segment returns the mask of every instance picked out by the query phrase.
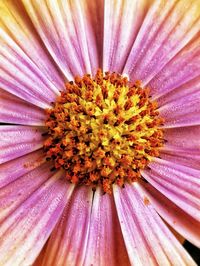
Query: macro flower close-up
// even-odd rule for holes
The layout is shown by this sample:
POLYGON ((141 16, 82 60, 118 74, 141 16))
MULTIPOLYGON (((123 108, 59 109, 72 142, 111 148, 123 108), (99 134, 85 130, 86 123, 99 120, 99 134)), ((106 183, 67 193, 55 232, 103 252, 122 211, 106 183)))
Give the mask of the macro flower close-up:
POLYGON ((192 266, 197 264, 185 249, 180 239, 185 239, 200 249, 200 0, 10 0, 0 0, 0 220, 0 266, 147 266, 151 265, 166 266, 192 266))

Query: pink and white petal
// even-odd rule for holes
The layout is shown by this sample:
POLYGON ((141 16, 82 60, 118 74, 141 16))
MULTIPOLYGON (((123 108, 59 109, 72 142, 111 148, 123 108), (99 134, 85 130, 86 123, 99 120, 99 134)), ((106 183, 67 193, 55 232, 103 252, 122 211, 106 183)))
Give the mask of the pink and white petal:
MULTIPOLYGON (((101 63, 100 61, 101 59, 99 56, 99 50, 101 49, 100 45, 97 41, 95 34, 96 26, 92 22, 92 17, 99 13, 100 20, 103 12, 102 1, 96 1, 100 3, 93 3, 88 0, 81 1, 77 0, 72 0, 74 1, 70 1, 70 11, 69 11, 72 15, 73 22, 75 31, 76 31, 78 44, 79 44, 79 48, 80 52, 79 53, 82 59, 83 64, 85 73, 90 73, 95 74, 101 63)), ((69 16, 68 10, 65 7, 64 9, 66 13, 64 17, 69 16)), ((98 23, 102 23, 102 21, 98 21, 98 23)), ((65 30, 68 29, 67 25, 65 30)))
POLYGON ((92 30, 88 26, 84 17, 88 14, 82 15, 80 11, 81 9, 81 4, 77 1, 49 1, 45 2, 37 1, 31 1, 23 0, 24 6, 32 21, 37 31, 49 52, 61 71, 68 80, 70 80, 76 75, 82 75, 87 72, 91 72, 91 60, 90 56, 92 56, 91 51, 89 52, 90 44, 93 49, 94 60, 96 63, 97 58, 96 47, 92 30))
POLYGON ((119 224, 113 199, 113 197, 107 194, 102 196, 102 191, 98 188, 95 193, 94 196, 90 221, 88 240, 86 249, 86 253, 84 261, 84 265, 96 265, 101 266, 108 265, 112 266, 123 265, 130 265, 130 264, 119 224))
POLYGON ((26 54, 38 68, 45 76, 46 78, 54 84, 56 88, 63 88, 63 78, 61 74, 57 69, 53 61, 49 56, 48 51, 44 47, 35 30, 21 2, 22 1, 8 0, 6 1, 1 1, 0 6, 0 10, 1 14, 0 19, 1 26, 7 33, 18 45, 26 54))
POLYGON ((0 122, 16 124, 29 125, 34 125, 39 126, 44 125, 45 118, 45 114, 44 110, 29 103, 5 91, 0 88, 0 122))
POLYGON ((187 152, 183 151, 181 153, 179 149, 179 151, 174 151, 174 147, 171 149, 173 150, 163 151, 160 154, 161 158, 167 161, 175 163, 176 165, 180 164, 180 165, 184 166, 198 170, 200 170, 200 163, 199 165, 200 158, 199 156, 195 156, 195 159, 192 152, 188 156, 187 152))
POLYGON ((40 150, 38 150, 20 157, 10 161, 0 164, 0 173, 1 171, 0 180, 0 188, 1 188, 11 183, 20 177, 26 174, 27 174, 33 170, 46 162, 43 151, 41 148, 40 150))
POLYGON ((86 250, 87 241, 89 230, 90 219, 92 207, 92 202, 93 194, 92 190, 85 186, 81 186, 76 188, 70 200, 66 206, 64 211, 49 240, 43 261, 42 265, 47 265, 51 266, 58 265, 62 266, 73 265, 84 265, 84 258, 86 250))
POLYGON ((199 221, 200 219, 200 183, 199 176, 200 172, 196 170, 191 170, 186 167, 177 166, 174 164, 157 158, 149 165, 152 170, 143 170, 142 175, 147 181, 164 195, 172 201, 178 206, 195 219, 199 221))
POLYGON ((39 149, 43 146, 43 140, 42 133, 44 133, 45 128, 40 127, 18 126, 1 126, 0 129, 0 147, 1 151, 0 160, 0 164, 11 160, 17 158, 21 156, 39 149))
POLYGON ((151 89, 152 93, 154 99, 158 99, 171 92, 175 89, 196 78, 200 76, 200 47, 199 45, 200 41, 199 34, 195 38, 186 45, 167 65, 150 81, 148 85, 151 89), (176 75, 173 74, 176 73, 176 75))
POLYGON ((28 198, 38 189, 50 178, 53 176, 52 172, 50 171, 51 165, 50 163, 45 163, 31 171, 14 180, 7 185, 0 189, 0 224, 1 224, 3 220, 7 217, 16 209, 28 198))
POLYGON ((143 80, 144 84, 147 84, 172 58, 196 35, 199 30, 200 20, 200 15, 199 2, 195 0, 191 2, 181 1, 161 1, 154 1, 149 10, 139 31, 124 69, 124 72, 129 74, 129 75, 132 80, 139 79, 143 80))
POLYGON ((170 102, 174 102, 184 98, 187 99, 187 97, 189 97, 194 94, 197 94, 198 96, 200 89, 200 76, 195 77, 197 78, 192 79, 185 83, 175 88, 171 91, 170 91, 161 97, 157 99, 159 106, 165 107, 167 105, 172 103, 170 102))
POLYGON ((133 185, 126 185, 125 189, 121 189, 114 185, 114 197, 122 232, 132 266, 133 265, 196 265, 195 263, 187 253, 179 242, 163 222, 152 206, 151 204, 147 204, 138 188, 138 184, 134 183, 133 185))
POLYGON ((149 5, 148 1, 144 0, 139 1, 133 0, 121 0, 119 1, 114 0, 110 1, 105 1, 104 6, 104 24, 103 47, 103 71, 115 71, 122 72, 125 63, 139 29, 146 14, 149 5))
POLYGON ((198 116, 200 117, 200 93, 199 91, 195 93, 194 92, 184 97, 180 97, 174 101, 171 102, 165 105, 160 107, 159 110, 160 115, 165 118, 165 122, 164 127, 166 128, 171 127, 175 127, 195 125, 195 124, 200 125, 200 120, 198 116))
POLYGON ((164 220, 170 225, 180 234, 189 241, 200 248, 200 222, 194 219, 171 201, 161 193, 148 183, 142 182, 140 186, 141 191, 143 191, 144 195, 144 199, 148 200, 151 202, 155 209, 164 220))
MULTIPOLYGON (((98 54, 98 60, 95 59, 95 62, 97 61, 98 65, 98 67, 102 68, 103 58, 103 35, 104 15, 104 6, 105 2, 104 0, 92 1, 87 0, 83 1, 80 1, 78 2, 85 3, 84 7, 86 8, 86 13, 85 18, 87 18, 88 27, 92 27, 91 28, 95 37, 96 47, 98 54)), ((92 70, 96 67, 96 63, 90 62, 94 64, 92 68, 92 70)), ((91 52, 90 58, 92 58, 92 56, 93 52, 89 50, 90 54, 91 52)))
POLYGON ((31 265, 35 260, 52 231, 60 216, 73 190, 73 186, 61 179, 63 173, 59 172, 49 179, 26 200, 0 225, 0 260, 3 265, 19 265, 24 266, 31 265))
POLYGON ((174 146, 181 148, 185 150, 185 152, 190 151, 197 153, 199 152, 199 156, 200 154, 200 137, 199 139, 200 133, 200 126, 195 126, 191 127, 185 127, 165 129, 164 132, 164 136, 167 141, 167 145, 174 146))
POLYGON ((59 95, 59 91, 54 84, 49 81, 42 72, 31 60, 12 38, 0 27, 0 62, 1 66, 0 73, 0 86, 4 89, 13 94, 33 104, 42 108, 46 108, 50 107, 50 103, 59 95))

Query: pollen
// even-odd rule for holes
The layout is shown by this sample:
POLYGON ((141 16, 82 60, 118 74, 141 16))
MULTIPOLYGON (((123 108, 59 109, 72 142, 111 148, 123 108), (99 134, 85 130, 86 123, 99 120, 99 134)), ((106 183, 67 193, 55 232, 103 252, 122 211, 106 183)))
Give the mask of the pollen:
POLYGON ((103 72, 99 69, 95 76, 85 75, 82 77, 75 77, 74 81, 66 82, 66 88, 57 99, 52 108, 46 110, 47 115, 46 124, 48 130, 46 139, 43 146, 47 161, 52 161, 54 165, 53 169, 59 169, 61 168, 65 170, 65 178, 70 182, 79 185, 83 184, 91 187, 94 191, 97 186, 101 186, 103 192, 112 194, 112 184, 116 184, 123 188, 128 183, 137 181, 141 177, 140 170, 146 167, 153 157, 159 156, 159 151, 164 142, 163 137, 163 131, 161 127, 164 123, 164 119, 160 117, 157 108, 157 103, 150 100, 149 92, 149 88, 143 88, 141 82, 130 83, 127 78, 117 73, 103 72))

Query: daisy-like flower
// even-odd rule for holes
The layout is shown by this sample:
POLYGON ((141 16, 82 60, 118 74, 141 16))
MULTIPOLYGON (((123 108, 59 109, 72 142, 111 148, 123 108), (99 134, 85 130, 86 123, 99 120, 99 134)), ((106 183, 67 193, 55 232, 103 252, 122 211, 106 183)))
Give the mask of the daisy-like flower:
POLYGON ((177 232, 196 246, 200 246, 200 46, 200 0, 104 0, 0 0, 0 122, 5 123, 0 128, 0 266, 18 266, 39 265, 48 266, 99 265, 103 266, 148 265, 195 265, 195 263, 174 235, 168 225, 174 228, 177 232))

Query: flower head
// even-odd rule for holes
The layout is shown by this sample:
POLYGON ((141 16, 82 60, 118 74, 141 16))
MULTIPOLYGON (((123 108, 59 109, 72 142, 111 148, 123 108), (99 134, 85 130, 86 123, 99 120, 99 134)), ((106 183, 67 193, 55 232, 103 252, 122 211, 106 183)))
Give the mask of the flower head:
POLYGON ((196 265, 163 220, 185 238, 200 247, 200 186, 199 182, 200 168, 200 92, 200 66, 199 62, 200 46, 200 15, 199 0, 187 1, 144 0, 74 1, 69 0, 49 1, 10 0, 0 2, 0 122, 7 123, 0 127, 0 265, 22 266, 33 265, 110 265, 196 265))

